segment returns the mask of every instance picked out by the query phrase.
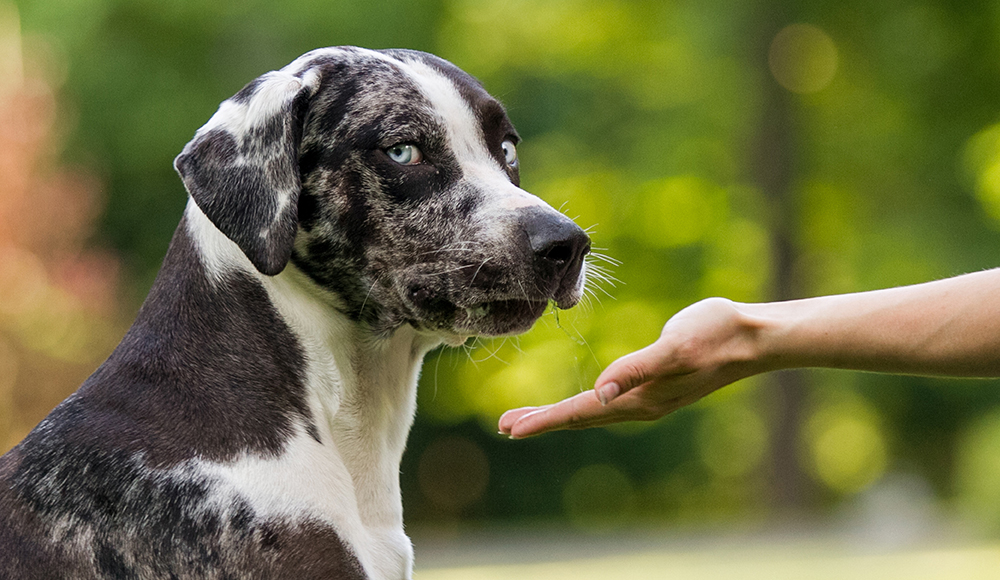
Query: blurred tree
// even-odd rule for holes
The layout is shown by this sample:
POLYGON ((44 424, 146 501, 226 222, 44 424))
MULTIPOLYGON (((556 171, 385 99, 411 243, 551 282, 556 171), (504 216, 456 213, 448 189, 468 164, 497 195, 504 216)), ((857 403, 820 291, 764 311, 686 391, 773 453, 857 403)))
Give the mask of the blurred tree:
MULTIPOLYGON (((811 63, 802 61, 809 41, 784 40, 794 28, 783 28, 789 20, 789 3, 773 2, 763 7, 760 19, 750 33, 751 54, 758 55, 757 69, 766 70, 763 62, 766 54, 770 71, 783 86, 773 82, 762 82, 762 101, 750 174, 770 204, 770 223, 772 275, 767 299, 781 301, 803 296, 801 286, 796 276, 795 265, 800 259, 795 233, 799 225, 795 209, 795 181, 797 174, 798 127, 793 120, 790 99, 786 89, 813 92, 813 85, 802 81, 812 70, 811 63)), ((790 370, 767 376, 772 406, 770 413, 772 429, 771 442, 770 496, 773 507, 780 510, 801 510, 806 506, 808 481, 800 466, 799 453, 800 429, 805 411, 807 382, 802 371, 790 370)))
POLYGON ((61 113, 57 105, 53 84, 44 46, 34 45, 23 51, 17 12, 10 4, 0 2, 0 121, 0 451, 13 446, 109 353, 122 332, 118 302, 118 261, 112 252, 95 248, 86 241, 101 210, 99 181, 86 170, 58 164, 59 140, 56 128, 61 113))
MULTIPOLYGON (((601 366, 652 341, 668 316, 697 299, 716 294, 748 301, 885 287, 996 266, 1000 237, 999 52, 1000 7, 986 0, 889 2, 625 0, 419 0, 402 4, 294 1, 281 3, 120 0, 18 0, 26 31, 46 38, 60 97, 13 105, 4 131, 36 119, 37 146, 5 140, 2 207, 3 243, 35 258, 0 260, 0 270, 27 263, 0 291, 23 300, 33 279, 57 288, 64 256, 86 256, 88 202, 66 222, 47 217, 31 239, 16 234, 33 214, 22 209, 59 166, 85 167, 106 186, 108 201, 95 240, 120 252, 134 304, 147 290, 184 204, 183 191, 170 160, 219 104, 251 79, 314 47, 328 45, 403 46, 437 52, 472 73, 505 102, 520 133, 524 186, 588 226, 607 272, 596 279, 589 306, 567 312, 551 311, 527 336, 435 353, 425 367, 417 423, 402 470, 409 518, 443 520, 546 516, 589 527, 602 518, 587 499, 607 494, 607 480, 624 491, 615 516, 701 522, 714 516, 760 515, 776 504, 819 506, 864 492, 890 472, 904 470, 929 480, 942 498, 957 492, 974 504, 992 501, 977 483, 993 471, 966 448, 994 437, 987 411, 1000 403, 997 384, 827 372, 778 375, 776 388, 748 380, 656 424, 548 436, 514 444, 493 436, 496 417, 508 407, 549 402, 591 386, 601 366), (631 505, 655 506, 640 515, 631 505), (441 476, 454 485, 434 487, 441 476)), ((7 317, 0 352, 29 352, 7 317)), ((103 272, 97 279, 114 280, 112 260, 102 258, 75 272, 103 272)), ((73 191, 97 192, 94 178, 72 177, 73 191)), ((17 393, 31 392, 21 384, 25 363, 19 362, 17 393)))

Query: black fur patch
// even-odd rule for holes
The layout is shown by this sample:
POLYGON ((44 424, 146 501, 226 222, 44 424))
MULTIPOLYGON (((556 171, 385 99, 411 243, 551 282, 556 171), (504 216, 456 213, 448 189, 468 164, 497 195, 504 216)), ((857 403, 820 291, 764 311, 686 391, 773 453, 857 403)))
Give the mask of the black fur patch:
MULTIPOLYGON (((248 120, 254 122, 242 135, 234 135, 224 127, 210 130, 194 139, 175 160, 175 167, 198 206, 221 231, 238 245, 258 270, 267 275, 276 275, 285 267, 290 256, 297 226, 296 206, 301 185, 297 161, 304 109, 308 99, 308 89, 302 88, 299 94, 289 99, 278 112, 267 118, 248 120), (287 197, 287 204, 283 209, 279 207, 279 197, 287 197)), ((234 97, 233 102, 245 105, 252 99, 262 81, 258 78, 234 97)))
POLYGON ((0 459, 0 558, 10 570, 23 570, 15 578, 43 578, 49 562, 61 570, 75 570, 74 578, 203 578, 208 577, 301 578, 363 578, 359 563, 332 530, 314 522, 299 526, 259 518, 243 500, 231 499, 221 506, 211 496, 213 483, 185 466, 193 458, 224 462, 244 454, 277 456, 298 424, 319 439, 305 400, 302 351, 256 281, 238 272, 213 285, 206 277, 182 220, 158 278, 133 327, 112 355, 75 395, 63 402, 12 452, 0 459), (299 541, 323 551, 309 557, 317 567, 310 571, 290 555, 299 541))
POLYGON ((299 345, 270 302, 262 286, 246 274, 232 272, 213 285, 199 265, 197 253, 182 220, 155 284, 132 327, 110 358, 84 384, 76 395, 93 415, 86 421, 118 446, 143 453, 150 465, 169 466, 193 456, 224 462, 242 453, 279 455, 296 422, 308 425, 312 421, 306 404, 303 371, 305 362, 299 345))

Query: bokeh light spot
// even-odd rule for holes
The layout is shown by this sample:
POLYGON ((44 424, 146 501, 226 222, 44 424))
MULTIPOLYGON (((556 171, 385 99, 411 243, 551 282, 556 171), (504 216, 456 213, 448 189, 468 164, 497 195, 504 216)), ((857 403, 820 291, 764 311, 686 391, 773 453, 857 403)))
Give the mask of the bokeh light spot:
POLYGON ((965 148, 963 157, 965 169, 974 186, 975 194, 983 209, 992 220, 994 225, 1000 224, 1000 125, 993 125, 981 131, 971 138, 965 148))
POLYGON ((770 69, 777 82, 790 91, 802 94, 814 93, 823 89, 832 81, 838 66, 838 52, 835 44, 828 34, 818 27, 807 24, 793 24, 781 30, 772 41, 768 56, 770 69))
POLYGON ((874 410, 859 398, 850 397, 834 403, 824 405, 809 420, 806 430, 813 472, 817 479, 834 491, 841 493, 857 493, 878 480, 886 471, 888 460, 886 443, 874 410))

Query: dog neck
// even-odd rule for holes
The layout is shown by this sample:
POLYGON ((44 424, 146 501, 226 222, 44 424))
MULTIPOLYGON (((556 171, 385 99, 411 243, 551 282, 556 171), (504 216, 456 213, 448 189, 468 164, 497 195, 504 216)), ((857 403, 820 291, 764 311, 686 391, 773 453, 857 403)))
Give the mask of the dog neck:
POLYGON ((398 469, 416 407, 416 387, 423 356, 442 341, 405 325, 389 335, 376 335, 338 310, 337 297, 319 287, 291 263, 278 276, 270 277, 258 273, 234 243, 217 230, 192 201, 185 213, 184 226, 198 248, 198 257, 210 281, 217 285, 234 272, 254 278, 265 291, 270 302, 297 342, 303 356, 305 389, 310 423, 301 427, 275 461, 241 460, 232 465, 242 474, 234 485, 242 495, 258 496, 257 505, 278 501, 261 490, 274 485, 287 489, 286 480, 298 481, 295 497, 314 498, 307 510, 334 523, 373 578, 408 577, 413 552, 402 528, 402 513, 398 469), (240 481, 262 482, 241 487, 240 481), (261 481, 280 478, 284 481, 267 483, 261 481))
POLYGON ((426 353, 441 341, 405 326, 385 337, 377 337, 342 314, 307 276, 290 264, 280 275, 261 280, 278 311, 299 340, 306 354, 309 403, 322 441, 330 440, 339 452, 353 479, 363 518, 372 523, 401 522, 401 509, 398 505, 398 467, 415 411, 417 381, 422 361, 426 353), (387 502, 386 489, 395 500, 387 502))

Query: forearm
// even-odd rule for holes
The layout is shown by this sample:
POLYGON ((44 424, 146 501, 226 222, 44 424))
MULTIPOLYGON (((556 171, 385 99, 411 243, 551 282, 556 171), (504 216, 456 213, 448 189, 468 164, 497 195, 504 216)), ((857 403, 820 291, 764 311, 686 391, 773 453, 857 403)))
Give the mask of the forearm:
POLYGON ((919 285, 777 303, 737 305, 746 320, 756 346, 756 363, 764 370, 798 367, 824 367, 899 373, 961 376, 1000 376, 1000 270, 991 270, 919 285))

